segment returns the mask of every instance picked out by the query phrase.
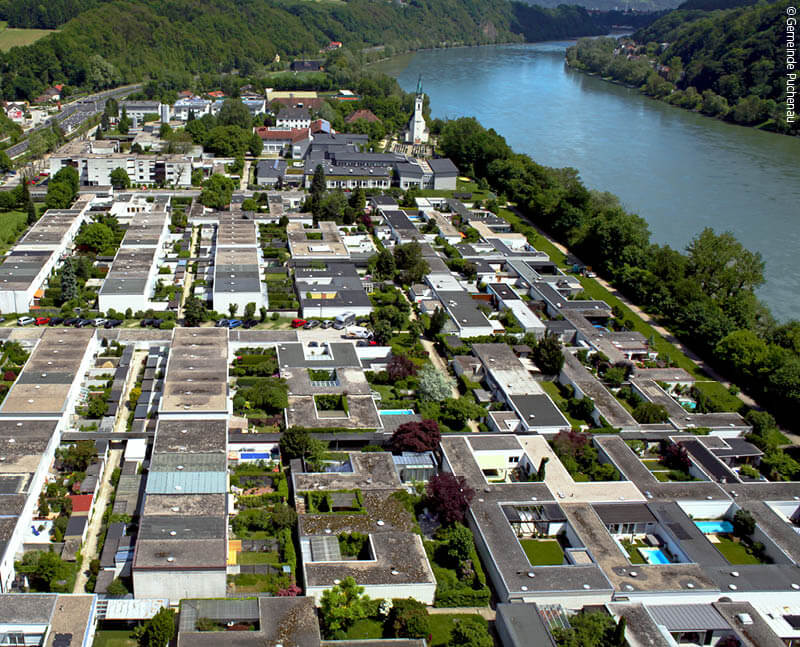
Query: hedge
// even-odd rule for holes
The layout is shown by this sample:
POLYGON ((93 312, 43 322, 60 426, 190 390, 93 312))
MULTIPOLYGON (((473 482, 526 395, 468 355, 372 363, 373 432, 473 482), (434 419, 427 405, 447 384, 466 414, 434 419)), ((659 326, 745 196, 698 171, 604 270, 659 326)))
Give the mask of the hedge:
POLYGON ((489 604, 491 593, 486 584, 486 577, 474 544, 471 549, 470 556, 475 574, 475 580, 472 584, 477 584, 480 588, 475 588, 459 580, 455 570, 439 565, 435 560, 436 549, 445 542, 433 541, 424 541, 425 549, 437 582, 434 607, 462 607, 485 606, 489 604))

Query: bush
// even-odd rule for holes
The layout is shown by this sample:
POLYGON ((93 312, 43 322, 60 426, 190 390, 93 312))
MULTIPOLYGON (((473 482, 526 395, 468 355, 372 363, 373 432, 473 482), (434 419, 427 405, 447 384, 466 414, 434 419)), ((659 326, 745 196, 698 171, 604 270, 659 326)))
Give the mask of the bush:
POLYGON ((425 638, 430 632, 430 623, 426 606, 418 600, 410 599, 392 599, 393 606, 388 619, 394 636, 398 638, 414 638, 418 639, 425 638))

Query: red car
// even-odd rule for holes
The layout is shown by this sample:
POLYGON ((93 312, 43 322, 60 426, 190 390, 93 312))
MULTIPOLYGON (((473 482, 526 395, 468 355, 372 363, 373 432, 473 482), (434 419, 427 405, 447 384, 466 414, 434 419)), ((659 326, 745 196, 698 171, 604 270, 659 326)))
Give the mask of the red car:
POLYGON ((303 326, 307 323, 307 320, 301 319, 300 318, 296 318, 292 320, 291 324, 292 328, 299 328, 303 326))
POLYGON ((37 317, 34 322, 36 326, 40 326, 49 324, 51 318, 47 317, 37 317))

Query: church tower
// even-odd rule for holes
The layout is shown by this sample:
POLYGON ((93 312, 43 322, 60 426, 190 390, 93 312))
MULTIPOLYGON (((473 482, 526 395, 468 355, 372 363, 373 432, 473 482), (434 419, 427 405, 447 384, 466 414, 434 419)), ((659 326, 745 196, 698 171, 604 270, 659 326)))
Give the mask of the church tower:
POLYGON ((425 121, 423 115, 424 95, 422 91, 422 80, 420 75, 418 81, 415 102, 414 113, 405 134, 405 143, 416 144, 423 144, 428 143, 429 137, 429 132, 425 121))

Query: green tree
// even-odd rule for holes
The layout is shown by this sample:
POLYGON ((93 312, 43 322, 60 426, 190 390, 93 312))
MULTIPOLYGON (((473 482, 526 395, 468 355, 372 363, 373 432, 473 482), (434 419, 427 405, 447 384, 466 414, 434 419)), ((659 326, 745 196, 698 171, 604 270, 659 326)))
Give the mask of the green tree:
POLYGON ((428 328, 428 336, 432 338, 441 333, 448 320, 448 315, 443 307, 437 307, 431 316, 428 328))
POLYGON ((50 184, 57 183, 66 183, 69 187, 73 196, 76 195, 80 187, 80 179, 79 174, 76 168, 72 166, 65 166, 58 171, 55 175, 50 178, 50 184))
POLYGON ((651 402, 640 402, 635 408, 632 415, 636 421, 642 424, 653 424, 667 422, 669 418, 668 412, 664 406, 651 402))
POLYGON ((494 642, 488 631, 488 628, 481 623, 463 619, 456 624, 451 633, 450 641, 448 644, 452 647, 493 647, 494 642))
POLYGON ((430 632, 430 623, 426 605, 412 598, 406 599, 392 599, 392 609, 389 616, 389 621, 394 637, 401 638, 421 639, 427 637, 430 632))
POLYGON ((32 551, 24 555, 18 571, 27 575, 30 585, 35 591, 44 592, 66 592, 72 575, 72 569, 69 564, 63 562, 56 553, 48 551, 32 551))
POLYGON ((207 310, 204 302, 195 296, 190 296, 185 302, 183 311, 185 326, 194 327, 206 320, 207 310))
POLYGON ((108 586, 106 590, 107 595, 114 597, 123 597, 129 593, 127 588, 120 578, 115 578, 108 586))
POLYGON ((310 191, 312 199, 315 203, 318 203, 325 192, 326 188, 326 180, 323 166, 319 163, 315 168, 312 180, 310 191))
POLYGON ((129 177, 125 169, 118 167, 112 171, 110 175, 111 185, 117 190, 130 188, 131 182, 129 177))
POLYGON ((105 224, 98 222, 94 222, 84 225, 81 229, 75 239, 76 246, 89 250, 95 253, 99 253, 115 244, 115 237, 113 232, 110 227, 105 224))
POLYGON ((108 410, 108 402, 102 397, 90 397, 87 407, 87 417, 91 419, 98 419, 103 417, 108 410))
POLYGON ((741 508, 734 515, 732 523, 733 527, 733 533, 736 537, 745 538, 751 537, 755 529, 756 524, 755 520, 750 512, 741 508))
POLYGON ((240 99, 229 98, 224 101, 217 115, 217 124, 227 126, 233 125, 248 130, 252 127, 252 120, 248 108, 244 105, 240 99))
POLYGON ((389 280, 393 279, 396 271, 396 267, 394 257, 389 250, 383 249, 377 254, 369 259, 369 268, 375 278, 381 280, 389 280))
POLYGON ((97 452, 93 441, 77 441, 76 443, 60 451, 59 454, 64 468, 72 472, 82 472, 86 471, 87 467, 97 461, 97 452))
POLYGON ((29 200, 27 204, 27 224, 30 226, 36 223, 38 219, 37 212, 36 208, 32 200, 29 200))
POLYGON ((63 183, 51 183, 48 187, 47 195, 45 199, 45 205, 46 209, 66 209, 71 205, 73 198, 73 194, 69 186, 63 183))
POLYGON ((322 459, 327 451, 327 443, 315 438, 306 430, 293 428, 289 428, 282 435, 280 441, 280 448, 282 456, 286 461, 299 458, 304 459, 312 463, 319 463, 322 459))
POLYGON ((742 246, 730 231, 717 235, 711 228, 705 228, 687 247, 688 258, 687 275, 697 281, 704 293, 719 303, 726 299, 737 296, 741 291, 750 291, 763 284, 765 264, 759 252, 751 252, 742 246))
POLYGON ((473 534, 467 527, 460 523, 455 523, 445 529, 441 535, 436 538, 446 541, 446 555, 449 563, 455 568, 471 558, 474 542, 473 534))
POLYGON ((542 372, 547 375, 558 375, 564 363, 564 357, 561 348, 561 344, 557 336, 553 335, 545 335, 538 343, 534 349, 533 355, 533 359, 535 363, 542 372))
POLYGON ((371 608, 369 596, 363 594, 365 587, 358 586, 353 577, 346 577, 340 584, 324 591, 320 601, 320 614, 324 625, 330 634, 341 631, 345 631, 357 621, 367 617, 371 608))
POLYGON ((419 382, 418 391, 420 399, 424 401, 439 402, 451 397, 455 384, 452 378, 438 370, 430 364, 426 364, 418 375, 419 382))
POLYGON ((238 309, 238 304, 234 303, 230 303, 228 309, 230 318, 234 318, 238 309))
POLYGON ((175 612, 167 608, 162 608, 155 616, 146 622, 139 638, 139 647, 164 647, 171 641, 175 634, 175 612))
POLYGON ((244 320, 250 320, 254 318, 256 310, 256 306, 255 302, 250 302, 246 304, 244 311, 244 320))
POLYGON ((119 118, 117 126, 119 133, 124 134, 128 134, 130 127, 131 123, 127 113, 127 108, 123 107, 121 116, 119 118))
POLYGON ((5 173, 13 169, 13 164, 11 160, 5 151, 0 151, 0 172, 5 173))
POLYGON ((288 387, 285 380, 278 378, 263 378, 257 382, 254 386, 247 388, 244 392, 245 398, 255 407, 263 410, 269 413, 276 413, 288 407, 288 387))
POLYGON ((203 183, 203 187, 199 199, 201 203, 205 206, 218 209, 224 209, 230 204, 235 185, 232 179, 219 174, 213 174, 210 178, 203 183))

